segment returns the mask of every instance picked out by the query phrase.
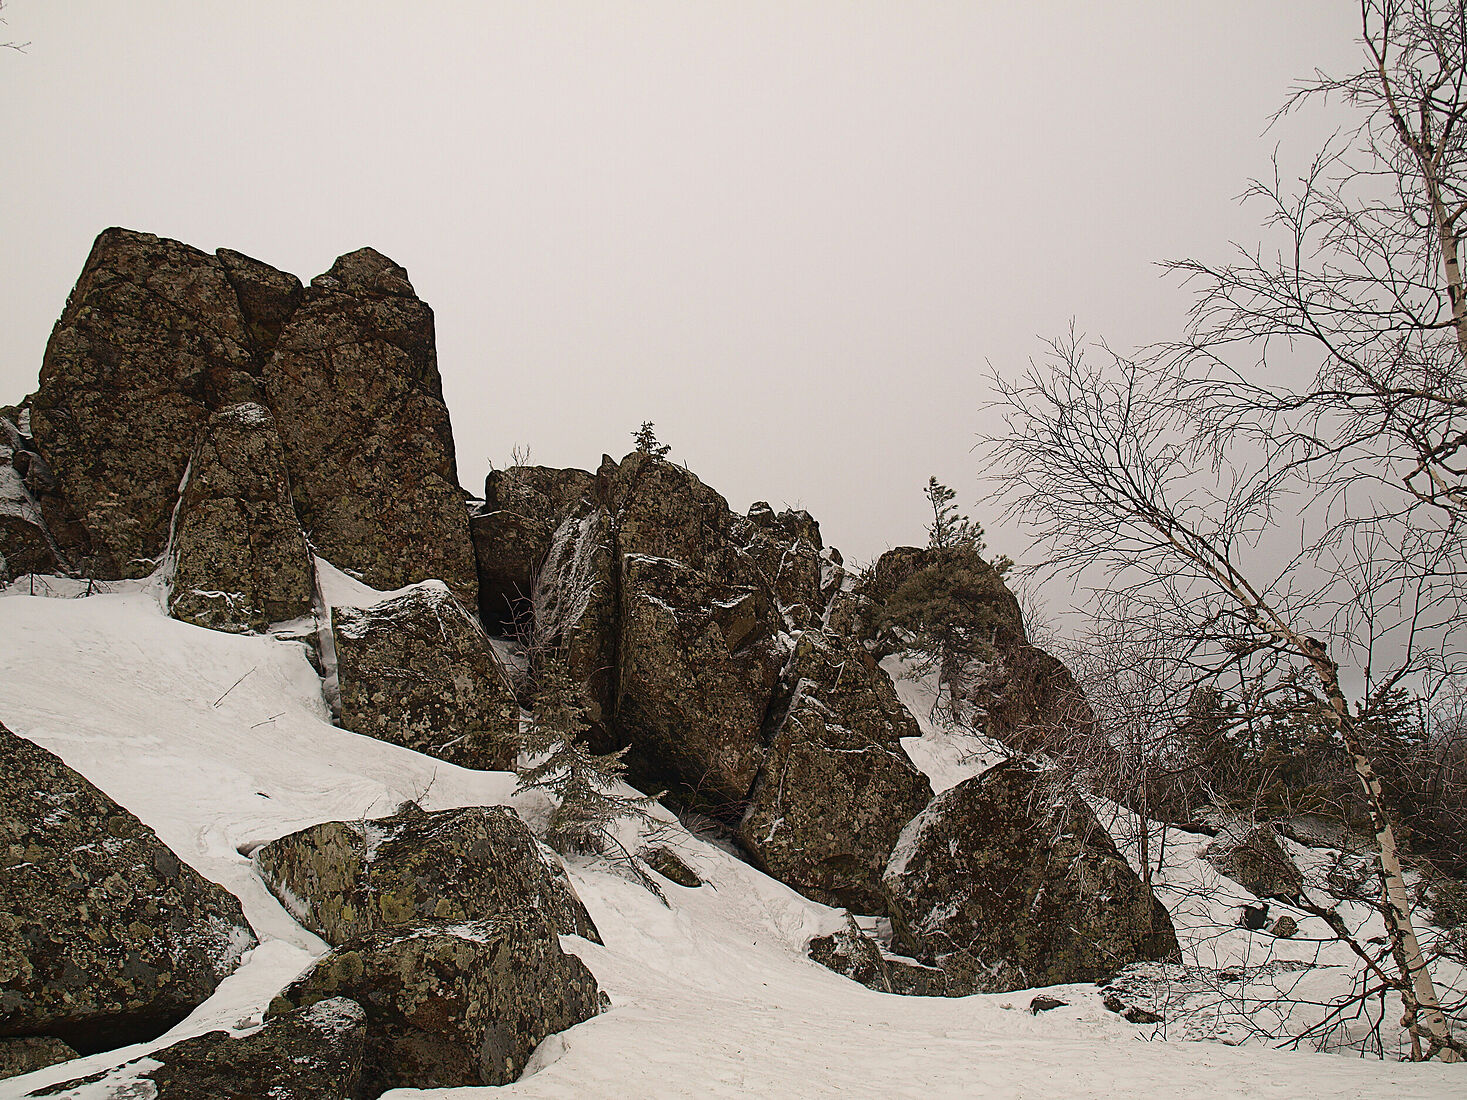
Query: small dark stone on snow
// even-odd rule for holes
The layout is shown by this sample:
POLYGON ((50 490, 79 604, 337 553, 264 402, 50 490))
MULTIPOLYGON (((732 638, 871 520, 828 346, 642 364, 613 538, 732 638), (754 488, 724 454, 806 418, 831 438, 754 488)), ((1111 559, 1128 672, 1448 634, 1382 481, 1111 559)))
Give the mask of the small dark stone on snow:
POLYGON ((1037 995, 1031 1001, 1029 1007, 1030 1012, 1034 1015, 1057 1008, 1067 1006, 1068 1002, 1046 995, 1037 995))

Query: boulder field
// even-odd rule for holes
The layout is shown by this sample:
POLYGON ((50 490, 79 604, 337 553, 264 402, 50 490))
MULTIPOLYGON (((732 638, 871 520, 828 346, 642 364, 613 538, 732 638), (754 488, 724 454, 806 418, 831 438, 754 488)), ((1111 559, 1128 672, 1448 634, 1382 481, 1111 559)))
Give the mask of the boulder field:
MULTIPOLYGON (((0 412, 0 582, 47 572, 101 580, 157 576, 169 615, 201 628, 306 639, 339 725, 472 770, 513 768, 536 674, 555 664, 567 675, 594 753, 624 752, 630 782, 704 821, 757 867, 815 901, 891 921, 894 942, 880 945, 857 924, 810 944, 811 958, 883 992, 947 996, 1107 977, 1132 961, 1176 955, 1170 920, 1081 801, 1022 755, 1055 729, 1091 720, 1082 695, 1062 663, 1028 643, 1017 601, 986 562, 994 645, 970 701, 1016 758, 937 796, 902 747, 922 732, 877 661, 900 645, 881 625, 884 601, 931 558, 923 548, 892 549, 861 575, 848 571, 809 513, 756 503, 743 516, 686 468, 640 450, 590 471, 518 465, 488 473, 481 502, 462 491, 437 362, 433 314, 400 266, 368 247, 348 254, 308 283, 233 251, 206 252, 147 234, 112 228, 99 235, 45 352, 37 392, 0 412), (493 635, 512 635, 527 663, 510 670, 493 635), (350 602, 330 592, 337 569, 360 582, 350 602)), ((409 803, 388 819, 322 822, 259 848, 254 867, 294 916, 333 948, 275 999, 262 1028, 244 1037, 211 1032, 109 1072, 119 1096, 149 1086, 161 1097, 227 1093, 224 1080, 271 1095, 374 1097, 389 1088, 493 1085, 515 1080, 539 1040, 601 1011, 596 979, 558 937, 600 938, 557 858, 505 807, 427 812, 409 803), (299 1080, 259 1076, 269 1061, 289 1061, 299 1080)), ((156 1036, 207 997, 255 941, 235 899, 182 864, 147 828, 55 758, 0 727, 11 769, 0 780, 0 1074, 156 1036)), ((654 869, 689 890, 700 880, 666 849, 654 869)))

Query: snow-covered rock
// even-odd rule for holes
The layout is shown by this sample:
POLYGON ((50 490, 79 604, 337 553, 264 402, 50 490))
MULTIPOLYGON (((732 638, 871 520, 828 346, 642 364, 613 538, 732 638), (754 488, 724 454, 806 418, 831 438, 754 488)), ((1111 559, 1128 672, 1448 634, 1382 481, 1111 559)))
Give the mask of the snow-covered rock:
POLYGON ((332 608, 332 638, 340 700, 340 722, 345 728, 419 751, 463 767, 492 770, 510 768, 516 756, 519 710, 508 678, 478 624, 443 583, 429 580, 365 608, 338 606, 332 608))
POLYGON ((1084 801, 1035 765, 1012 759, 944 792, 901 833, 884 880, 896 940, 919 959, 943 968, 953 993, 994 992, 1108 978, 1137 959, 1176 959, 1180 949, 1167 911, 1135 874, 1084 801))
POLYGON ((324 957, 273 1000, 268 1014, 274 1018, 329 998, 346 996, 366 1009, 368 1035, 361 1083, 366 1095, 376 1097, 387 1087, 436 1088, 506 1084, 516 1079, 541 1039, 595 1016, 601 1007, 597 982, 579 958, 563 951, 553 927, 537 914, 515 913, 480 922, 422 924, 353 939, 324 957))
POLYGON ((236 898, 180 861, 147 826, 51 753, 0 725, 0 756, 7 762, 0 772, 0 1037, 47 1036, 60 1039, 86 1054, 161 1034, 209 997, 257 940, 236 898))
POLYGON ((461 921, 487 920, 507 912, 532 911, 547 919, 561 933, 601 941, 589 915, 549 853, 544 852, 515 812, 507 807, 467 807, 428 812, 410 803, 390 817, 369 820, 328 822, 279 838, 256 851, 254 857, 264 881, 300 921, 330 943, 339 944, 366 933, 429 919, 461 921))

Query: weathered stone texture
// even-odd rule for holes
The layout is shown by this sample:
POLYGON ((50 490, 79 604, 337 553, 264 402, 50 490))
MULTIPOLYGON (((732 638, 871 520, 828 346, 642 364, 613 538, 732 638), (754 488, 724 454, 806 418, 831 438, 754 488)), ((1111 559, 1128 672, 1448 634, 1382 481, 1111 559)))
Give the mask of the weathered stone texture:
POLYGON ((864 933, 848 914, 845 928, 833 934, 812 939, 807 948, 807 957, 829 969, 878 992, 918 996, 948 996, 946 977, 941 969, 886 955, 876 941, 864 933))
POLYGON ((256 403, 231 405, 212 415, 191 463, 178 514, 173 542, 175 565, 168 609, 175 618, 209 628, 239 632, 264 629, 271 623, 296 619, 311 612, 314 570, 310 549, 297 522, 290 494, 284 453, 270 412, 256 403))
POLYGON ((1265 824, 1236 830, 1234 834, 1222 837, 1203 852, 1203 856, 1223 874, 1237 882, 1258 897, 1289 901, 1298 898, 1303 889, 1303 877, 1298 867, 1284 849, 1273 827, 1265 824))
POLYGON ((334 945, 365 934, 427 919, 453 921, 489 919, 506 913, 526 911, 541 915, 561 933, 601 941, 585 907, 513 810, 505 807, 468 807, 427 813, 411 803, 391 817, 371 821, 327 822, 276 840, 258 850, 254 857, 264 881, 306 926, 334 945))
POLYGON ((216 254, 237 297, 255 362, 261 369, 273 352, 281 331, 303 299, 303 288, 298 278, 231 249, 219 249, 216 254))
POLYGON ((367 1039, 366 1015, 361 1006, 348 998, 331 998, 274 1018, 252 1034, 238 1037, 221 1030, 191 1038, 99 1074, 53 1086, 41 1094, 61 1100, 73 1097, 104 1095, 120 1100, 147 1097, 151 1100, 367 1100, 361 1086, 362 1061, 367 1039))
POLYGON ((209 996, 256 940, 234 897, 181 862, 146 826, 50 753, 0 726, 0 755, 7 763, 0 775, 0 1037, 47 1036, 64 1040, 84 1054, 150 1038, 171 1026, 209 996))
POLYGON ((515 466, 490 472, 486 478, 484 504, 469 518, 478 571, 480 608, 487 626, 498 624, 507 629, 528 624, 535 576, 550 550, 554 533, 567 513, 581 500, 592 496, 595 477, 586 471, 535 466, 515 466))
POLYGON ((331 997, 346 996, 364 1006, 369 1024, 362 1085, 368 1097, 390 1088, 450 1088, 508 1084, 520 1074, 535 1046, 545 1037, 597 1015, 600 995, 594 978, 579 959, 562 951, 553 927, 536 915, 519 913, 477 923, 430 924, 353 939, 321 959, 271 1003, 272 1016, 331 997))
POLYGON ((10 1039, 0 1039, 0 1080, 17 1076, 74 1059, 79 1055, 72 1047, 58 1039, 46 1037, 25 1037, 10 1039))
POLYGON ((150 572, 165 546, 179 483, 209 409, 252 387, 250 342, 235 293, 218 259, 178 242, 120 229, 101 233, 49 342, 31 409, 32 435, 95 547, 90 569, 98 576, 142 576, 150 572))
POLYGON ((674 560, 624 555, 621 585, 621 629, 618 728, 632 744, 627 759, 631 774, 644 783, 665 785, 684 801, 718 812, 743 804, 760 762, 762 723, 783 659, 769 628, 769 609, 757 589, 720 583, 674 560))
POLYGON ((921 961, 942 967, 954 996, 1109 978, 1132 961, 1178 959, 1180 950, 1168 914, 1131 869, 1080 797, 1050 782, 1038 767, 1012 760, 943 793, 903 831, 885 878, 888 908, 898 940, 921 961))
POLYGON ((615 705, 618 628, 618 587, 611 518, 604 508, 587 499, 575 505, 553 533, 546 556, 532 588, 534 636, 540 659, 560 660, 572 681, 580 687, 587 721, 591 723, 593 740, 601 752, 622 747, 612 743, 607 730, 615 705))
POLYGON ((443 584, 432 580, 368 608, 333 607, 333 631, 341 704, 340 723, 344 728, 422 752, 464 767, 491 770, 511 767, 517 751, 519 709, 507 677, 477 623, 443 584))
POLYGON ((764 765, 738 833, 743 844, 770 873, 815 900, 872 914, 883 911, 882 876, 893 846, 904 824, 924 809, 933 795, 929 783, 905 755, 899 739, 920 736, 920 730, 898 699, 888 679, 858 642, 809 630, 801 636, 784 674, 789 697, 764 756, 764 765))
POLYGON ((284 441, 299 518, 320 555, 379 589, 394 589, 432 577, 444 581, 467 606, 477 607, 477 584, 464 495, 458 484, 454 445, 437 366, 432 311, 413 291, 405 270, 370 248, 341 257, 329 272, 315 279, 281 332, 264 373, 265 389, 284 441))

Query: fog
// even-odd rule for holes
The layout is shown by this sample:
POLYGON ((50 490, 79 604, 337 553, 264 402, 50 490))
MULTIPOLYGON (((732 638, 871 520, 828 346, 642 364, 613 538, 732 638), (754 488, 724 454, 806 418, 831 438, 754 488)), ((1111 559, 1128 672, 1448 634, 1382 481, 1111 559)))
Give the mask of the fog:
POLYGON ((0 51, 0 240, 0 404, 33 391, 47 337, 97 232, 114 223, 209 248, 231 246, 309 279, 339 254, 369 243, 403 264, 437 315, 440 367, 455 429, 461 481, 472 489, 519 444, 537 463, 589 467, 631 449, 630 432, 651 419, 672 453, 743 510, 754 500, 808 508, 848 559, 869 560, 889 546, 923 540, 926 477, 951 483, 998 553, 1030 555, 1024 531, 991 523, 975 436, 988 427, 986 370, 1019 368, 1071 322, 1122 349, 1176 333, 1189 297, 1154 265, 1181 254, 1213 258, 1258 236, 1256 214, 1235 202, 1250 176, 1268 172, 1274 145, 1309 150, 1330 124, 1313 116, 1264 132, 1294 78, 1354 65, 1352 10, 1335 2, 895 3, 382 3, 11 0, 2 37, 30 43, 24 52, 0 51))

